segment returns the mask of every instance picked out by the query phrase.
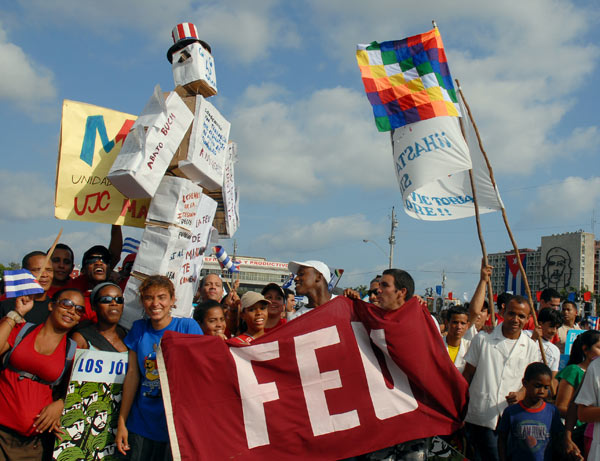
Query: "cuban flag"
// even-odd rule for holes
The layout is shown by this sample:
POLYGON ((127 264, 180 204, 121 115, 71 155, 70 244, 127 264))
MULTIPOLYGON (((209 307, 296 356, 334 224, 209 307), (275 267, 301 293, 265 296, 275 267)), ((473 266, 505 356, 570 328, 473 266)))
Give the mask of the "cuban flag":
POLYGON ((5 270, 4 273, 5 293, 7 298, 14 298, 27 295, 40 294, 44 292, 44 290, 35 278, 31 272, 25 269, 20 269, 18 270, 5 270))
MULTIPOLYGON (((524 281, 521 273, 519 269, 517 258, 515 254, 506 255, 505 287, 505 291, 509 291, 516 295, 520 295, 524 296, 526 292, 524 281)), ((521 262, 525 270, 526 268, 526 254, 520 254, 521 262)))
POLYGON ((226 270, 231 273, 234 272, 240 272, 239 267, 240 263, 236 261, 232 261, 231 259, 223 248, 223 247, 218 245, 214 247, 214 252, 217 259, 222 269, 226 270))
POLYGON ((130 237, 126 237, 123 242, 122 251, 124 253, 137 253, 139 248, 140 242, 140 241, 130 237))
POLYGON ((597 316, 588 316, 588 320, 589 326, 591 330, 599 330, 599 317, 597 316))

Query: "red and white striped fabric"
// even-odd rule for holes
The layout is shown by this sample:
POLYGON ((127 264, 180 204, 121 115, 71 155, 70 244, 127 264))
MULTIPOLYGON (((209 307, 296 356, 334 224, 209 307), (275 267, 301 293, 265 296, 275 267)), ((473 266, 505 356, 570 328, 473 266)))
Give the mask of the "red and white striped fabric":
POLYGON ((181 40, 194 39, 198 39, 197 29, 193 23, 181 23, 173 28, 172 35, 173 41, 175 44, 181 40))

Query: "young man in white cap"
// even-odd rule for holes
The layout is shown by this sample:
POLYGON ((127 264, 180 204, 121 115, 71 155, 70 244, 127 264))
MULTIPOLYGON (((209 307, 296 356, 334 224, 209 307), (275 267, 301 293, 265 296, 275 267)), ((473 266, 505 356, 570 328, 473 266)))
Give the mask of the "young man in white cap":
POLYGON ((302 262, 292 261, 288 263, 288 268, 295 276, 296 294, 300 296, 306 296, 308 299, 308 304, 303 306, 290 316, 290 320, 296 318, 310 311, 314 308, 322 305, 331 300, 333 296, 328 290, 328 285, 331 279, 331 274, 328 266, 324 262, 313 260, 302 262))

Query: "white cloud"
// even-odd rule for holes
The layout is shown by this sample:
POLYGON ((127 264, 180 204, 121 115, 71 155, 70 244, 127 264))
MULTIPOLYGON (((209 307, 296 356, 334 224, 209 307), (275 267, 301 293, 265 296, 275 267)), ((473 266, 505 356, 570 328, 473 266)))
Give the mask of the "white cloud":
POLYGON ((6 100, 11 102, 34 119, 43 119, 52 113, 47 104, 56 102, 57 92, 54 82, 54 75, 50 70, 31 59, 19 46, 10 42, 1 22, 0 24, 0 62, 2 62, 2 72, 0 72, 0 100, 6 100))
POLYGON ((42 174, 35 173, 0 170, 0 203, 0 220, 30 220, 35 219, 52 217, 54 192, 52 187, 46 182, 46 178, 42 174))
MULTIPOLYGON (((583 85, 589 86, 589 79, 598 62, 600 52, 597 44, 585 40, 585 34, 590 32, 597 13, 593 2, 575 5, 564 0, 543 0, 495 2, 463 1, 457 2, 435 2, 435 17, 442 33, 453 77, 460 80, 484 138, 484 144, 498 173, 529 174, 540 164, 547 164, 566 155, 561 142, 556 140, 556 131, 574 103, 573 94, 583 85)), ((353 44, 398 39, 429 30, 432 11, 416 3, 399 5, 393 0, 380 0, 375 9, 370 3, 335 0, 325 2, 311 0, 312 5, 326 51, 335 59, 340 59, 344 68, 357 66, 352 58, 353 44), (395 12, 399 18, 394 21, 382 21, 382 12, 395 12)), ((573 156, 595 146, 590 136, 577 139, 577 144, 570 146, 568 155, 573 156)), ((589 132, 597 128, 579 127, 568 136, 573 139, 581 132, 589 132)))
POLYGON ((523 213, 521 219, 530 222, 539 222, 558 221, 563 223, 576 218, 589 216, 600 200, 600 177, 594 177, 587 179, 579 177, 568 177, 559 184, 554 184, 540 188, 536 198, 523 213))
POLYGON ((243 196, 258 200, 287 202, 291 201, 300 202, 316 196, 320 196, 335 188, 353 186, 374 188, 379 187, 394 188, 396 181, 392 163, 389 136, 377 132, 363 94, 341 87, 319 90, 304 99, 293 101, 287 100, 284 93, 272 90, 270 93, 262 87, 256 90, 266 95, 259 104, 253 96, 255 87, 249 87, 244 100, 234 111, 232 118, 232 138, 240 145, 239 167, 243 196))
POLYGON ((359 241, 365 238, 380 235, 382 231, 382 225, 372 223, 362 214, 332 217, 322 221, 317 221, 310 224, 298 225, 285 225, 285 232, 279 231, 273 234, 266 234, 259 237, 255 240, 256 245, 268 247, 271 252, 282 252, 288 255, 319 250, 350 240, 359 241))
POLYGON ((101 36, 106 40, 113 40, 125 35, 133 29, 142 32, 151 46, 165 46, 165 51, 172 45, 171 30, 177 24, 183 22, 192 22, 197 26, 200 37, 211 45, 217 61, 223 59, 233 62, 246 64, 265 58, 275 49, 299 46, 300 40, 294 24, 276 13, 279 1, 271 0, 255 0, 249 3, 241 0, 213 1, 171 0, 167 2, 159 0, 132 0, 125 2, 118 0, 105 0, 100 2, 73 0, 56 0, 49 2, 42 0, 28 0, 20 3, 32 20, 47 23, 52 21, 60 25, 67 24, 71 27, 75 27, 79 24, 85 26, 85 30, 101 36))

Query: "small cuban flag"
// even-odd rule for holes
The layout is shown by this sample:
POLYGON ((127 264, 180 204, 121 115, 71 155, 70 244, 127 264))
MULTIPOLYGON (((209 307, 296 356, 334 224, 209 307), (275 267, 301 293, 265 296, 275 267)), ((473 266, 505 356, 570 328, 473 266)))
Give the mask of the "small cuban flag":
POLYGON ((588 316, 588 320, 589 326, 591 330, 599 330, 599 320, 598 316, 588 316))
POLYGON ((31 272, 25 269, 20 269, 18 270, 5 270, 4 273, 5 293, 7 298, 14 298, 27 295, 40 294, 44 292, 44 290, 35 278, 31 272))
POLYGON ((222 269, 226 270, 231 273, 234 272, 239 272, 239 262, 232 261, 222 246, 218 245, 214 247, 214 252, 217 259, 222 269))
POLYGON ((122 252, 131 254, 132 253, 137 253, 139 248, 140 242, 139 240, 130 237, 126 237, 124 240, 122 248, 122 252))

